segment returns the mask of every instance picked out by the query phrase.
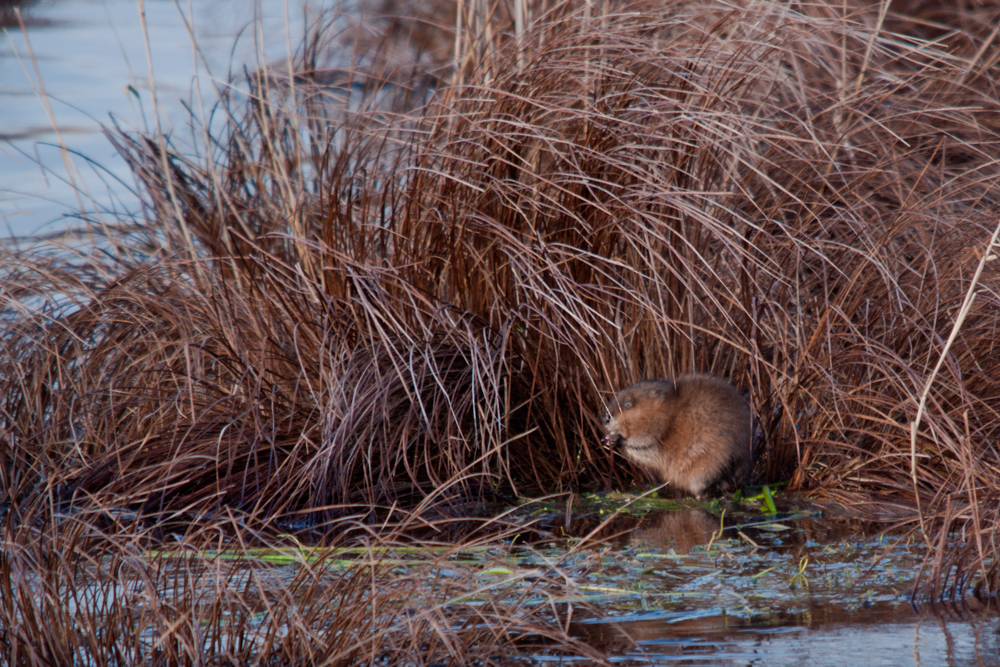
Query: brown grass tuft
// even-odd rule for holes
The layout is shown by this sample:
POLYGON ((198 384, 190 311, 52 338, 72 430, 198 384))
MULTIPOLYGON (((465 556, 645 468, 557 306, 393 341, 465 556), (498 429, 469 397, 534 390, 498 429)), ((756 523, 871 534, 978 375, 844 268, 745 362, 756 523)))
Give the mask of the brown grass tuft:
POLYGON ((323 79, 318 34, 291 81, 268 71, 250 75, 248 102, 225 98, 221 108, 234 119, 200 156, 186 158, 161 139, 116 134, 148 196, 144 242, 156 251, 104 264, 10 255, 5 287, 0 433, 1 501, 15 507, 51 492, 61 500, 193 517, 232 509, 281 522, 309 511, 314 521, 415 502, 436 492, 439 500, 617 485, 636 473, 598 448, 596 417, 608 393, 637 379, 697 370, 729 376, 748 393, 761 422, 761 476, 856 506, 880 499, 945 531, 960 525, 976 557, 952 562, 941 538, 937 571, 978 572, 982 594, 996 590, 985 563, 997 553, 1000 486, 997 262, 987 262, 962 329, 928 391, 911 469, 910 425, 975 273, 999 218, 997 69, 978 12, 958 10, 950 39, 935 42, 924 23, 903 12, 824 5, 675 3, 610 7, 565 3, 545 14, 529 4, 525 30, 506 31, 499 15, 464 43, 450 86, 423 73, 365 71, 367 98, 344 110, 345 87, 323 79), (64 304, 34 307, 59 294, 64 304))
POLYGON ((224 541, 210 535, 216 528, 247 536, 246 526, 219 521, 173 544, 169 551, 151 551, 143 544, 150 536, 126 521, 114 527, 127 530, 113 537, 94 528, 94 516, 75 516, 55 525, 8 530, 0 557, 0 657, 7 666, 89 663, 93 665, 291 664, 303 661, 317 665, 410 664, 414 665, 519 664, 533 655, 573 656, 604 664, 600 655, 564 630, 580 595, 556 566, 497 571, 484 567, 496 556, 474 541, 452 548, 409 549, 374 539, 359 548, 308 548, 287 540, 251 550, 242 540, 224 541), (477 568, 459 562, 463 550, 473 552, 485 565, 477 568))

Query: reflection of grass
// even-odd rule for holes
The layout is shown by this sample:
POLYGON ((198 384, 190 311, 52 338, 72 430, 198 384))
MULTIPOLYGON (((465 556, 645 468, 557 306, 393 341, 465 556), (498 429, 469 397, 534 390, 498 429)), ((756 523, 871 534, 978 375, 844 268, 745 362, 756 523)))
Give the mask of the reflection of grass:
MULTIPOLYGON (((111 135, 144 189, 144 219, 107 237, 100 253, 4 251, 0 284, 0 504, 4 522, 0 626, 21 628, 15 641, 71 662, 112 663, 119 636, 130 638, 130 658, 202 663, 211 647, 226 647, 240 661, 289 662, 318 650, 328 662, 362 662, 413 653, 461 664, 521 647, 515 640, 535 631, 591 656, 551 615, 527 611, 526 601, 570 586, 555 562, 497 591, 459 567, 459 577, 370 575, 385 553, 375 549, 427 539, 448 545, 462 531, 511 537, 486 503, 518 496, 625 487, 638 472, 598 446, 597 414, 607 393, 636 378, 699 369, 726 374, 751 395, 759 422, 760 473, 856 506, 875 494, 912 520, 914 500, 943 528, 929 581, 968 586, 969 563, 988 563, 1000 501, 1000 357, 995 351, 1000 301, 989 235, 1000 218, 996 62, 983 56, 992 37, 955 18, 954 31, 930 35, 927 22, 873 15, 868 4, 799 7, 767 0, 738 8, 684 2, 625 11, 571 2, 543 15, 538 5, 517 3, 517 17, 462 12, 431 44, 458 44, 454 57, 400 69, 380 50, 347 72, 326 65, 337 24, 321 19, 290 68, 250 72, 244 99, 223 95, 199 153, 176 148, 166 136, 111 135), (300 560, 292 581, 206 579, 198 568, 223 566, 232 553, 265 569, 265 552, 300 560), (322 579, 325 562, 279 537, 293 530, 318 541, 373 545, 338 577, 322 579), (963 304, 964 323, 932 385, 924 390, 963 304), (94 590, 104 607, 55 605, 53 601, 94 590), (950 549, 944 530, 960 528, 976 550, 950 549), (452 610, 444 602, 487 593, 491 604, 452 610), (148 558, 176 547, 215 558, 148 558), (85 580, 110 553, 115 566, 92 585, 85 580), (924 398, 927 406, 911 443, 909 426, 924 398), (207 620, 214 633, 206 645, 195 630, 207 620)), ((675 505, 649 497, 633 504, 639 511, 675 505)))

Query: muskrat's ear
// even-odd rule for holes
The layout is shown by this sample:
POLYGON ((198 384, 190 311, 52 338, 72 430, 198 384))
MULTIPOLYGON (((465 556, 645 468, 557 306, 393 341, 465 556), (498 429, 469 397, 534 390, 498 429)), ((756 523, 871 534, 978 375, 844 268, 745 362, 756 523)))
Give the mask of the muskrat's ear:
POLYGON ((657 384, 655 394, 661 398, 668 398, 672 396, 676 393, 675 388, 675 384, 673 380, 663 380, 657 384))

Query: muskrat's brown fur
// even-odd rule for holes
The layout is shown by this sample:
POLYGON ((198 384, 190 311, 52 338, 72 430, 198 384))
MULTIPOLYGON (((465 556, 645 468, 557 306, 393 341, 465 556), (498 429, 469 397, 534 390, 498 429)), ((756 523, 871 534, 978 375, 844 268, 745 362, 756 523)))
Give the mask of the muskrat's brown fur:
POLYGON ((729 381, 703 374, 686 374, 671 380, 645 380, 622 390, 615 396, 603 421, 607 434, 603 440, 610 446, 620 445, 624 456, 677 488, 699 497, 708 492, 727 490, 745 484, 752 470, 751 410, 746 399, 729 381))

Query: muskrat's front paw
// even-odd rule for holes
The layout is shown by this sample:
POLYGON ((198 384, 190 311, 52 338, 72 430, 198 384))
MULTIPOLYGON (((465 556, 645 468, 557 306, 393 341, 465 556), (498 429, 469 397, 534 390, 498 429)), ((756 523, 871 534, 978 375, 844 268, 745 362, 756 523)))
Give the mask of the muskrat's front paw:
POLYGON ((602 444, 607 448, 617 448, 620 444, 622 440, 622 436, 619 434, 606 434, 602 439, 602 444))

